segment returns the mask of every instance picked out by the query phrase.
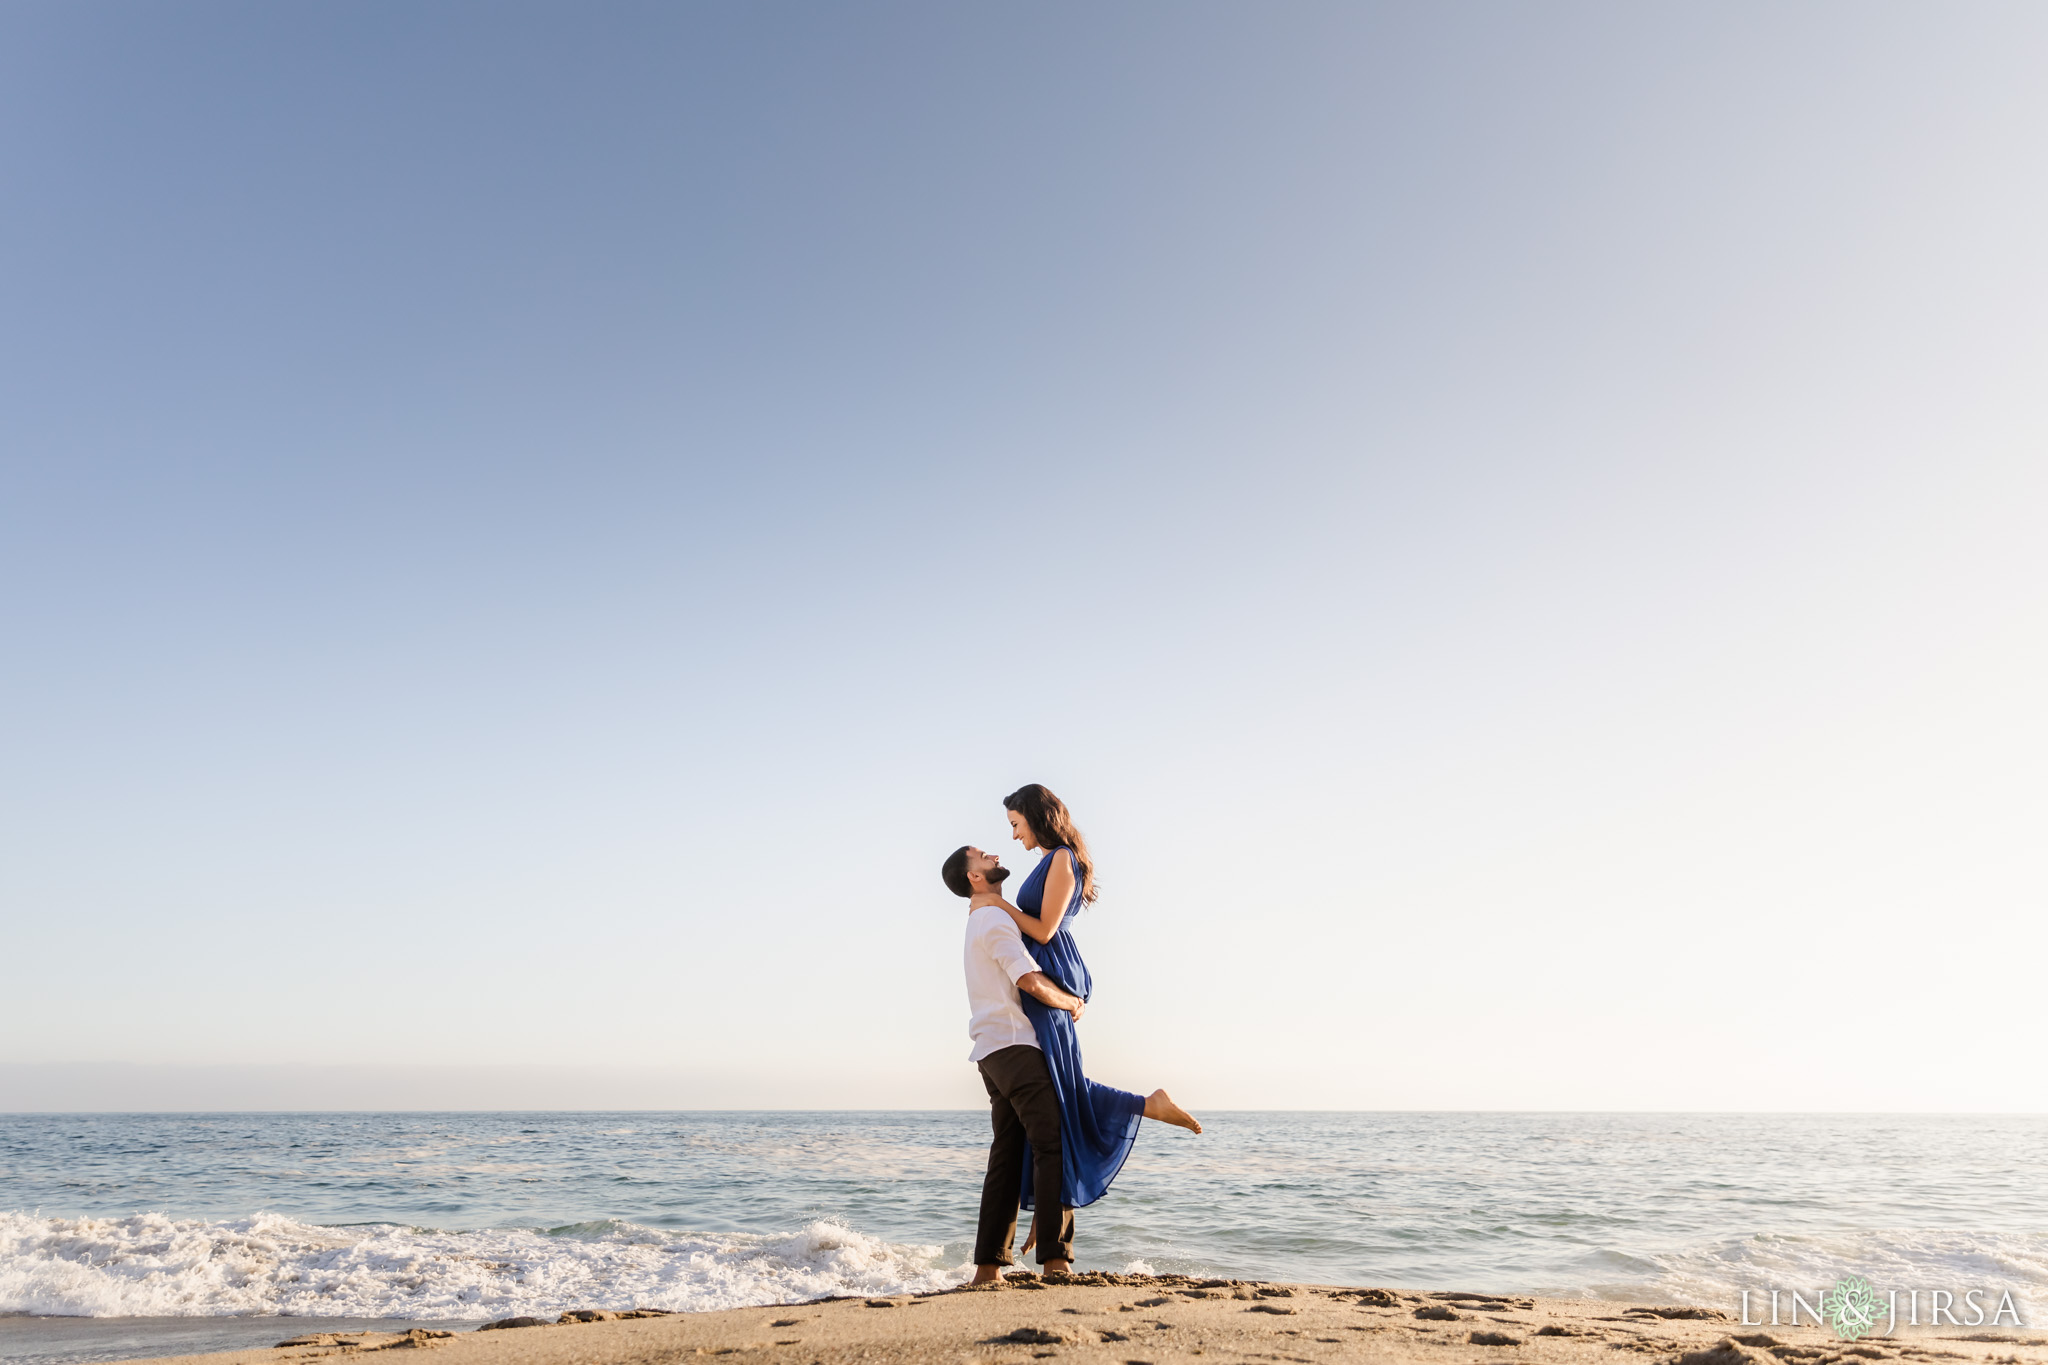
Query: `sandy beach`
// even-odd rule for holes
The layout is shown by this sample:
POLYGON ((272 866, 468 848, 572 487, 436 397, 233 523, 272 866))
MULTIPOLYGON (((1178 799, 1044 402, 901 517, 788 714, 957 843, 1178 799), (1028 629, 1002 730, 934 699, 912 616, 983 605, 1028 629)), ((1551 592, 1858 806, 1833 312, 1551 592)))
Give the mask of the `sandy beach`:
POLYGON ((1861 1365, 1867 1361, 1982 1361, 1992 1365, 2048 1365, 2048 1333, 1967 1331, 1843 1341, 1826 1327, 1745 1327, 1713 1309, 1644 1307, 1601 1301, 1129 1275, 1079 1275, 1053 1284, 1019 1276, 1001 1286, 874 1299, 853 1298, 686 1314, 566 1313, 560 1321, 452 1333, 320 1334, 316 1320, 280 1320, 280 1346, 210 1355, 163 1358, 217 1365, 289 1365, 390 1350, 435 1352, 440 1365, 660 1365, 714 1355, 773 1365, 876 1361, 943 1362, 947 1365, 1028 1365, 1041 1360, 1069 1360, 1081 1365, 1163 1365, 1181 1361, 1310 1362, 1359 1360, 1446 1365, 1519 1362, 1582 1365, 1648 1356, 1658 1365, 1861 1365))

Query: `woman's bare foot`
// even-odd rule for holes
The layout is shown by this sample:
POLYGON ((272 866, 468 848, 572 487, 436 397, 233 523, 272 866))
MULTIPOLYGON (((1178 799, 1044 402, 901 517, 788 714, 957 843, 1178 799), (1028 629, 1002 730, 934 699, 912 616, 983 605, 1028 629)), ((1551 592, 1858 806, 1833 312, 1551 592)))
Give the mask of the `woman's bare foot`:
POLYGON ((1146 1099, 1143 1112, 1144 1117, 1179 1126, 1199 1135, 1203 1130, 1199 1122, 1174 1102, 1163 1088, 1155 1091, 1146 1099))

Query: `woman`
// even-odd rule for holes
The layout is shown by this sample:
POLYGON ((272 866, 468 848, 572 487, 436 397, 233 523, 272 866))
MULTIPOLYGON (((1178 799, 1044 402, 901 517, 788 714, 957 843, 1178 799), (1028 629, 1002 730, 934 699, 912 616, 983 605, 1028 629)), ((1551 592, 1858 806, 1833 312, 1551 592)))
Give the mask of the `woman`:
MULTIPOLYGON (((1060 1101, 1065 1205, 1080 1208, 1102 1197, 1135 1143, 1140 1117, 1164 1121, 1200 1134, 1202 1126, 1159 1088, 1146 1098, 1092 1082, 1085 1075, 1073 1017, 1065 1011, 1052 1009, 1027 994, 1021 997, 1022 1008, 1033 1023, 1060 1101)), ((1001 906, 1016 921, 1039 968, 1065 990, 1086 1000, 1092 989, 1091 978, 1067 923, 1082 906, 1096 900, 1095 870, 1086 845, 1063 802, 1041 784, 1028 784, 1004 799, 1014 837, 1027 849, 1044 854, 1017 892, 1015 905, 1001 906)), ((1026 1161, 1021 1198, 1022 1208, 1035 1209, 1031 1164, 1026 1161)))

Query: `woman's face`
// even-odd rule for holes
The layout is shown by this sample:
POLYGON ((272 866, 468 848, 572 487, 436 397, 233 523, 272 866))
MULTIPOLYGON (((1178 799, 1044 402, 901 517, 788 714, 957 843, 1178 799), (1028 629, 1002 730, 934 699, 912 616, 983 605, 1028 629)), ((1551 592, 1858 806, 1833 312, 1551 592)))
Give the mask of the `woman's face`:
POLYGON ((1037 850, 1040 846, 1032 832, 1029 823, 1021 813, 1011 811, 1006 813, 1013 832, 1013 838, 1020 842, 1026 850, 1037 850))

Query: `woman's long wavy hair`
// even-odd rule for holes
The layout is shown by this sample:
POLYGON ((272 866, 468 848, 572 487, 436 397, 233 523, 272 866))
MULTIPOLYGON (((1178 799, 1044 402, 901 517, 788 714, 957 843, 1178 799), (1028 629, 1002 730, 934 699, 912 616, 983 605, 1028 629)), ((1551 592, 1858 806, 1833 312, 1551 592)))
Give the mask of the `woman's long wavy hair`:
POLYGON ((1093 862, 1086 843, 1065 804, 1043 785, 1034 783, 1022 787, 1003 799, 1005 810, 1022 815, 1037 842, 1049 855, 1051 850, 1064 846, 1072 851, 1080 876, 1082 903, 1091 904, 1096 900, 1098 892, 1093 862))

